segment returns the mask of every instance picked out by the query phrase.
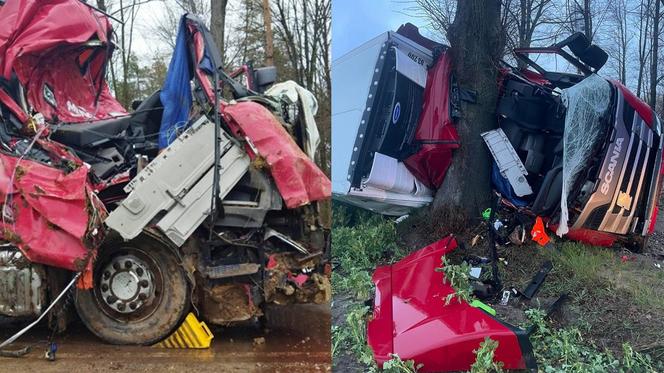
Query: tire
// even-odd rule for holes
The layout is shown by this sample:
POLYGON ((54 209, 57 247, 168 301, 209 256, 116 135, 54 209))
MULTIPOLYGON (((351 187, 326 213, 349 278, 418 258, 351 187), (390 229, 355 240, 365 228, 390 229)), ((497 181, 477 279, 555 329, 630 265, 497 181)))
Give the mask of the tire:
POLYGON ((89 290, 76 289, 75 306, 82 321, 91 332, 108 343, 123 345, 131 344, 151 345, 169 336, 181 323, 187 315, 190 305, 190 289, 186 274, 173 251, 157 240, 143 234, 130 242, 114 240, 104 244, 96 261, 93 275, 94 287, 89 290))
POLYGON ((627 246, 629 250, 635 253, 645 253, 648 246, 649 236, 634 236, 627 246))

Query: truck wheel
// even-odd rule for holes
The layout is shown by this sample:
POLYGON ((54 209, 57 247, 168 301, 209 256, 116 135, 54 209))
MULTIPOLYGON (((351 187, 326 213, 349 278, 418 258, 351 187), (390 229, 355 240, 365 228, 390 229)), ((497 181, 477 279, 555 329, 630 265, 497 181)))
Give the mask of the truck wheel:
POLYGON ((112 241, 102 247, 94 269, 94 287, 89 290, 76 290, 75 303, 79 316, 88 329, 104 341, 114 344, 130 344, 151 345, 169 336, 183 321, 189 309, 190 303, 190 291, 186 275, 175 254, 161 243, 147 236, 143 235, 129 242, 112 241))
POLYGON ((647 246, 648 246, 649 236, 635 236, 627 245, 628 249, 635 253, 642 253, 646 252, 647 246))

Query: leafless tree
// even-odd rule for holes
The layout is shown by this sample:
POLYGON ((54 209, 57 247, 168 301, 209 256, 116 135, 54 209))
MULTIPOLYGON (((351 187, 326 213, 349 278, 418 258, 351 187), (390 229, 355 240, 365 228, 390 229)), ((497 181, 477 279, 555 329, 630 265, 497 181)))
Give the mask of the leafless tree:
POLYGON ((611 29, 608 32, 608 38, 611 42, 607 44, 607 48, 611 61, 615 61, 615 73, 619 80, 626 84, 628 79, 627 70, 628 58, 630 54, 630 45, 633 37, 628 20, 629 17, 627 4, 628 0, 617 0, 609 6, 608 22, 611 29))
POLYGON ((272 12, 275 19, 275 35, 284 47, 289 61, 299 83, 309 89, 315 89, 329 83, 329 76, 319 64, 321 56, 320 51, 328 55, 322 58, 329 60, 329 34, 331 17, 331 0, 274 0, 272 12))
POLYGON ((651 48, 649 31, 650 29, 650 11, 653 0, 641 0, 639 8, 639 37, 638 60, 638 72, 636 93, 639 97, 642 94, 645 70, 646 65, 650 55, 651 48))
POLYGON ((661 15, 660 10, 660 0, 655 0, 655 3, 653 15, 652 48, 650 71, 650 86, 648 103, 653 108, 655 108, 657 99, 657 94, 656 90, 658 82, 658 56, 659 50, 660 26, 660 19, 661 15))

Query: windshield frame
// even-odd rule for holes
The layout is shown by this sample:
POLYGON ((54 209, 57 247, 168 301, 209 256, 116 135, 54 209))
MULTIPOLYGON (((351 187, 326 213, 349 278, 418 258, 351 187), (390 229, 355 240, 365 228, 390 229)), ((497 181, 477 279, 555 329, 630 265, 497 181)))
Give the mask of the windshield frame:
MULTIPOLYGON (((549 71, 543 68, 527 56, 531 53, 552 54, 559 55, 583 72, 584 76, 588 76, 594 72, 579 60, 568 53, 560 47, 529 47, 527 48, 515 48, 513 52, 516 58, 521 61, 534 68, 539 73, 543 75, 547 73, 560 73, 555 71, 549 71)), ((563 74, 575 75, 580 76, 577 74, 565 73, 563 74)))

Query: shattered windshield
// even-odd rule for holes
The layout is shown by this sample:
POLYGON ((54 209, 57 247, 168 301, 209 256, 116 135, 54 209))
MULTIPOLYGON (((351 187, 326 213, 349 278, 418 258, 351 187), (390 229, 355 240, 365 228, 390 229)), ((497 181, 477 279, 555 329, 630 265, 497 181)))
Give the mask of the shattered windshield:
POLYGON ((595 74, 592 74, 576 85, 562 91, 562 100, 567 110, 563 141, 564 145, 563 152, 563 172, 561 204, 561 215, 560 224, 556 233, 561 236, 569 231, 567 224, 569 218, 567 204, 568 196, 579 176, 590 162, 594 150, 604 137, 607 127, 600 121, 609 108, 611 90, 609 82, 595 74))

